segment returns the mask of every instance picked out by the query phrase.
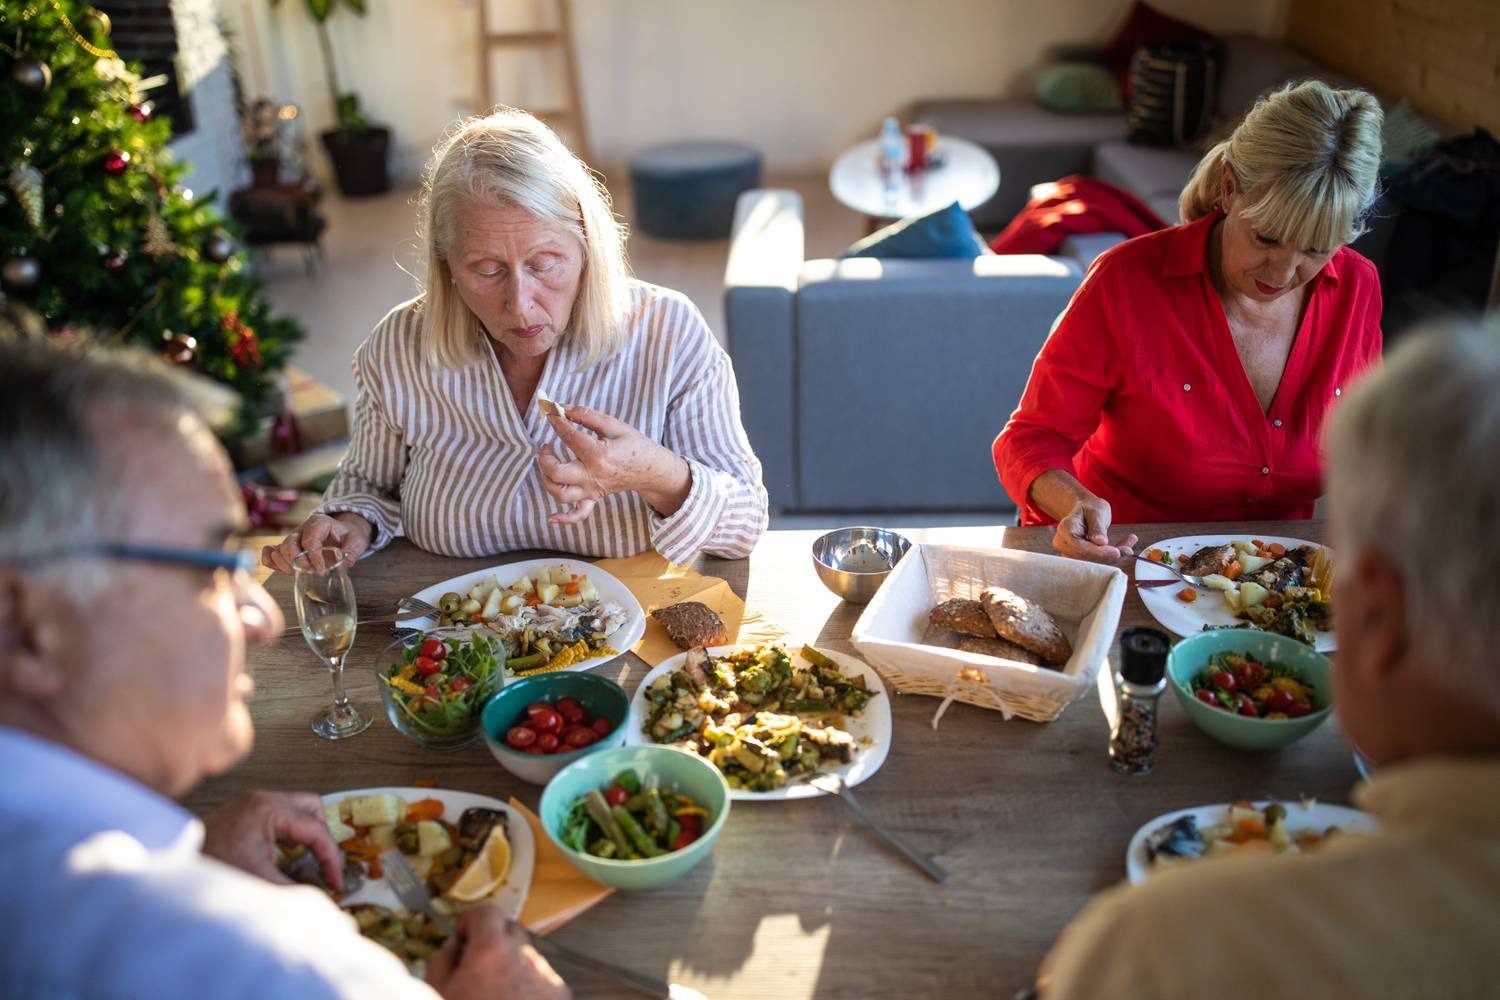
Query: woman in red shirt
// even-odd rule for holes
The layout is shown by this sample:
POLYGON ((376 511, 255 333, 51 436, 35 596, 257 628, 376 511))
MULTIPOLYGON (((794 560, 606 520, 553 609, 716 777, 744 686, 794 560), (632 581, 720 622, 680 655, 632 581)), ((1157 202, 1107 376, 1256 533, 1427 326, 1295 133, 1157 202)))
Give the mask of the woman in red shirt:
POLYGON ((1381 293, 1373 264, 1350 248, 1373 201, 1381 148, 1381 109, 1370 94, 1307 81, 1258 100, 1242 124, 1199 163, 1179 202, 1184 225, 1129 240, 1098 258, 1036 359, 1022 401, 992 448, 1001 481, 1020 508, 1023 524, 1058 523, 1054 546, 1065 555, 1110 562, 1131 555, 1136 536, 1110 541, 1111 523, 1308 518, 1321 491, 1320 433, 1326 414, 1347 385, 1381 354, 1381 293))

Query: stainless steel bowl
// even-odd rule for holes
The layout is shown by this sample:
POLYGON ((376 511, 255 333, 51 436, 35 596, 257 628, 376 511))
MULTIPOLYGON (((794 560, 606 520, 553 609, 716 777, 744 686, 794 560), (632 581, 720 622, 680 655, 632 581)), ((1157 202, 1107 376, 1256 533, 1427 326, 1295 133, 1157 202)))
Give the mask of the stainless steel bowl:
POLYGON ((829 532, 819 537, 812 545, 812 557, 817 574, 827 588, 847 602, 861 605, 868 602, 891 571, 911 547, 911 541, 891 530, 874 527, 846 527, 829 532))

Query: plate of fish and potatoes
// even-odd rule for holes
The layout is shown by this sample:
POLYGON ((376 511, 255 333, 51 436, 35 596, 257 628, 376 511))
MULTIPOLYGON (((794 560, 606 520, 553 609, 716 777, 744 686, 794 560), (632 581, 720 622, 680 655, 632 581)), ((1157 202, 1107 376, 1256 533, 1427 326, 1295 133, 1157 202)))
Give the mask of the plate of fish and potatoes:
POLYGON ((1178 581, 1166 586, 1138 587, 1138 592, 1149 613, 1166 629, 1185 637, 1216 628, 1251 628, 1293 637, 1324 653, 1338 647, 1333 625, 1333 554, 1326 546, 1293 537, 1230 535, 1224 534, 1174 537, 1149 546, 1134 566, 1137 582, 1178 581), (1181 582, 1169 567, 1204 579, 1204 587, 1195 587, 1181 582))

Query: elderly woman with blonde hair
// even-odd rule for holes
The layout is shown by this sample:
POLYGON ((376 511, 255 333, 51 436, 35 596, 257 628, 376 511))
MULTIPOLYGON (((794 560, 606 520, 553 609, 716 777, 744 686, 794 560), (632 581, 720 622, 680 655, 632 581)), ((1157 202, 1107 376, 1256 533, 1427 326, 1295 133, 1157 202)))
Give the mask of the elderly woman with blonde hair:
POLYGON ((1180 199, 1182 225, 1127 241, 1098 258, 1034 363, 1026 392, 992 450, 1000 480, 1021 509, 1022 524, 1058 524, 1053 546, 1066 555, 1109 562, 1132 554, 1134 535, 1110 540, 1111 523, 1309 518, 1323 487, 1319 436, 1326 415, 1354 377, 1379 359, 1381 296, 1374 265, 1347 246, 1360 235, 1373 201, 1381 150, 1382 111, 1373 96, 1358 90, 1338 91, 1316 81, 1289 86, 1260 99, 1239 126, 1200 161, 1180 199))
POLYGON ((673 562, 688 562, 700 549, 731 558, 747 555, 767 524, 767 495, 739 416, 738 392, 730 363, 696 308, 678 292, 631 279, 624 251, 624 229, 611 213, 607 192, 547 127, 523 112, 505 110, 460 123, 438 147, 426 177, 422 202, 427 261, 427 292, 391 311, 354 355, 359 393, 352 444, 320 508, 278 546, 265 548, 263 561, 285 572, 298 550, 335 543, 354 555, 385 545, 400 527, 416 545, 442 555, 474 557, 523 548, 558 549, 591 556, 622 556, 653 548, 673 562))

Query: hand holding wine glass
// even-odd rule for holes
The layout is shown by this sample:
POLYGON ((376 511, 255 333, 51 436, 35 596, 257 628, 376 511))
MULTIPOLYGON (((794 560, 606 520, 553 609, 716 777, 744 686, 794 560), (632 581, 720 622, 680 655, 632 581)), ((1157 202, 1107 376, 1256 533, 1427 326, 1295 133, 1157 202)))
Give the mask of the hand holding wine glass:
POLYGON ((304 637, 314 652, 329 665, 333 680, 334 702, 311 721, 314 732, 327 739, 336 740, 362 733, 372 723, 372 716, 357 709, 344 693, 342 676, 345 656, 353 644, 356 633, 357 605, 348 570, 352 560, 342 549, 331 547, 320 547, 301 552, 292 561, 296 609, 304 637))

